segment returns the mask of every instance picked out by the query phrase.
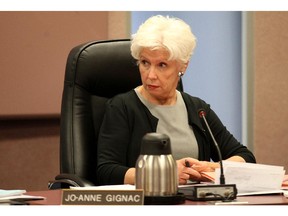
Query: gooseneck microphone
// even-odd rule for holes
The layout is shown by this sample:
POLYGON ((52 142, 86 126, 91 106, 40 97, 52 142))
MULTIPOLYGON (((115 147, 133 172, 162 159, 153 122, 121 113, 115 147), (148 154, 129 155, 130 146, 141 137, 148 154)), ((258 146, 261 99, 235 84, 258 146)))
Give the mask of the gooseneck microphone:
POLYGON ((215 146, 216 147, 219 159, 220 169, 220 185, 225 184, 225 180, 223 168, 222 155, 218 144, 217 141, 216 141, 214 136, 206 119, 206 113, 204 109, 200 109, 198 112, 199 116, 203 119, 208 130, 215 146))
POLYGON ((216 141, 214 136, 206 119, 206 113, 204 109, 202 108, 203 109, 199 109, 198 113, 200 118, 203 119, 212 139, 215 146, 217 150, 219 159, 220 167, 220 183, 219 185, 215 184, 204 184, 194 185, 186 187, 181 188, 179 191, 185 194, 186 198, 187 199, 195 201, 215 201, 220 200, 224 202, 231 201, 235 199, 236 199, 237 193, 237 189, 235 184, 225 184, 225 181, 223 167, 222 155, 218 144, 216 141))

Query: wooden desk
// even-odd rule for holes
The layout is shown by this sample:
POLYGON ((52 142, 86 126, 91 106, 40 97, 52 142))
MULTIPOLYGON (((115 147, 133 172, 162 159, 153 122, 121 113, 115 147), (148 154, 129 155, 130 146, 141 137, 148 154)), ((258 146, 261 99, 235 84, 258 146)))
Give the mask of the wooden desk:
MULTIPOLYGON (((271 195, 251 196, 247 196, 239 197, 238 196, 237 201, 244 202, 248 202, 248 205, 288 205, 288 198, 285 197, 281 194, 274 194, 276 195, 271 195)), ((60 190, 49 190, 45 191, 39 191, 27 192, 26 194, 38 196, 43 196, 47 198, 44 200, 36 201, 32 201, 28 204, 35 205, 61 205, 61 197, 62 191, 60 190)), ((184 204, 182 205, 213 205, 213 203, 211 202, 204 202, 192 201, 186 200, 184 204)), ((245 205, 247 204, 242 204, 245 205)))

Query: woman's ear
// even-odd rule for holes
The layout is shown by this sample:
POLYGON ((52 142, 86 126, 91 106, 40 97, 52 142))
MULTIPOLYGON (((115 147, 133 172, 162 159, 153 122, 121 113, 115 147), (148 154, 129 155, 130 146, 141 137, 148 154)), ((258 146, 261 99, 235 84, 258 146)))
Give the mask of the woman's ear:
POLYGON ((180 71, 184 73, 185 73, 189 64, 189 60, 188 62, 183 64, 180 71))

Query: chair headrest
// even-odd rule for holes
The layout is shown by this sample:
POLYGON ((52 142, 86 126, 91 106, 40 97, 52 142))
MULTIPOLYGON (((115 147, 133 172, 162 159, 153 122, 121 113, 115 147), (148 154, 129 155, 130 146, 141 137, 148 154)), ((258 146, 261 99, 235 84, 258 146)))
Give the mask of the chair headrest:
POLYGON ((111 97, 122 92, 126 92, 141 84, 141 79, 138 67, 135 59, 131 56, 130 49, 130 40, 115 40, 113 41, 97 41, 83 47, 75 59, 73 59, 75 67, 75 85, 79 86, 94 95, 97 95, 101 97, 111 97))

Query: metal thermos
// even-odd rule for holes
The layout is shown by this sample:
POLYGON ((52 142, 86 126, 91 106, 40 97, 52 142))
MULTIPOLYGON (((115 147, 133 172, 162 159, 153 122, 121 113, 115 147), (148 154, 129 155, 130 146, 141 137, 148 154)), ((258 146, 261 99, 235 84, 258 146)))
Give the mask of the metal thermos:
POLYGON ((136 189, 143 189, 145 196, 172 196, 177 194, 178 182, 177 169, 177 165, 172 155, 171 148, 170 139, 167 135, 158 133, 147 133, 142 140, 141 147, 141 151, 136 163, 136 189))

